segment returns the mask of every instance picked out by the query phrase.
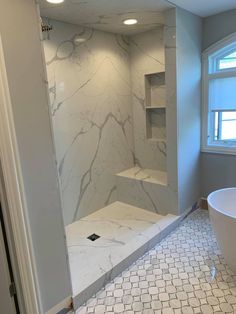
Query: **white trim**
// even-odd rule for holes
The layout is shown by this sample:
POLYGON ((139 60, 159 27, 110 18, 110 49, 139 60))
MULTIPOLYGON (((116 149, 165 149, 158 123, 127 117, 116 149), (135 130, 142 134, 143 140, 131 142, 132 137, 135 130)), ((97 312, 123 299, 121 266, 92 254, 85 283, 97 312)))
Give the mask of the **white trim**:
POLYGON ((27 214, 27 208, 24 191, 23 182, 19 160, 19 156, 15 132, 10 94, 8 84, 3 51, 2 42, 0 36, 0 155, 9 209, 10 218, 15 246, 22 288, 26 311, 27 314, 42 314, 42 306, 40 303, 40 296, 39 289, 37 285, 37 280, 35 262, 33 254, 32 245, 29 235, 29 226, 27 214))
POLYGON ((217 72, 212 74, 208 74, 209 79, 225 78, 230 78, 228 77, 236 76, 236 71, 234 70, 230 70, 232 71, 227 71, 217 72))
POLYGON ((8 311, 8 314, 16 314, 16 309, 14 299, 9 295, 8 288, 11 284, 11 280, 9 272, 9 266, 7 260, 5 248, 5 244, 3 238, 2 227, 0 223, 0 253, 1 273, 1 279, 0 283, 1 295, 1 301, 3 302, 3 306, 1 303, 1 309, 8 307, 7 313, 8 311))
POLYGON ((230 69, 226 71, 211 73, 209 73, 209 56, 217 53, 225 47, 236 42, 236 33, 234 33, 214 44, 205 50, 202 54, 202 116, 201 139, 201 152, 211 153, 224 154, 236 155, 236 146, 232 146, 232 141, 224 141, 224 143, 209 143, 209 138, 211 135, 209 132, 209 127, 212 122, 209 113, 208 105, 209 93, 209 80, 214 78, 225 77, 229 77, 236 76, 236 72, 235 69, 230 69))
MULTIPOLYGON (((65 308, 70 308, 72 303, 72 298, 68 296, 68 297, 55 306, 45 313, 46 314, 53 314, 57 313, 61 311, 65 308)), ((74 311, 72 310, 67 314, 74 313, 74 311)))
POLYGON ((201 137, 201 144, 202 150, 205 149, 207 149, 208 145, 207 146, 208 138, 208 122, 209 124, 208 118, 209 120, 208 113, 208 82, 207 84, 205 83, 209 81, 208 80, 208 54, 203 53, 202 58, 202 118, 201 137))
POLYGON ((202 153, 211 153, 215 154, 230 155, 236 155, 236 149, 230 150, 230 148, 225 149, 225 147, 221 147, 213 146, 212 148, 210 147, 206 148, 202 147, 201 150, 202 153))
POLYGON ((16 252, 13 237, 9 214, 9 209, 7 201, 5 186, 3 174, 2 170, 1 159, 0 161, 0 198, 1 206, 7 237, 8 245, 11 261, 12 271, 13 269, 14 282, 16 286, 18 305, 19 305, 20 313, 24 313, 25 311, 24 299, 22 289, 21 282, 19 274, 19 268, 17 262, 16 252))

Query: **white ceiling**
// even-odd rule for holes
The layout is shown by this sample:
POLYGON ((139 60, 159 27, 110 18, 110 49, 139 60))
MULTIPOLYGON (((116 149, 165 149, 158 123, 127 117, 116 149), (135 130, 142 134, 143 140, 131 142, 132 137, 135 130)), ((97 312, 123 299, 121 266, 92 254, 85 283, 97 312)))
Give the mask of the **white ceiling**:
POLYGON ((168 2, 172 3, 189 11, 195 14, 200 16, 205 17, 236 8, 236 0, 169 0, 168 2))
POLYGON ((62 21, 94 28, 101 30, 129 35, 149 30, 164 24, 164 18, 162 12, 167 9, 174 6, 163 0, 65 0, 65 2, 61 4, 50 4, 44 0, 39 0, 41 16, 51 18, 62 21), (140 22, 134 26, 125 26, 122 21, 127 18, 135 18, 140 22))
POLYGON ((38 0, 42 16, 70 23, 77 24, 101 30, 129 35, 153 29, 159 25, 164 23, 163 12, 165 10, 176 5, 185 9, 197 15, 204 17, 235 8, 236 8, 236 0, 65 0, 65 2, 61 4, 51 4, 44 0, 38 0), (127 18, 136 18, 140 22, 134 26, 127 26, 123 25, 123 20, 127 18))

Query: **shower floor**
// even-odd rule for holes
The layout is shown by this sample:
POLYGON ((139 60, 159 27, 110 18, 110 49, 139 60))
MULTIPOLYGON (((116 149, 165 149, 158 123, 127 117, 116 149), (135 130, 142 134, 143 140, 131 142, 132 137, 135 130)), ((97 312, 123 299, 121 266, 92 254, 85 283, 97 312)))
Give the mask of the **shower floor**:
POLYGON ((170 215, 163 216, 143 209, 119 202, 116 202, 82 219, 67 226, 66 230, 70 269, 72 281, 72 286, 74 303, 76 308, 83 304, 89 298, 93 295, 108 282, 120 273, 152 247, 177 226, 181 217, 170 215), (95 234, 100 237, 94 241, 88 239, 88 237, 95 234))

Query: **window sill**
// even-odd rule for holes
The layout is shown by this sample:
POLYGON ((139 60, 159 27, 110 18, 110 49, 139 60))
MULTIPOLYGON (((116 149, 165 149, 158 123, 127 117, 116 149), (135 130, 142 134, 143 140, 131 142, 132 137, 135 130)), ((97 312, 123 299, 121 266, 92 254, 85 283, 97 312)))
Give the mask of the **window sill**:
POLYGON ((217 146, 209 146, 205 147, 202 147, 201 150, 202 153, 210 153, 214 154, 231 155, 236 155, 236 147, 217 146))

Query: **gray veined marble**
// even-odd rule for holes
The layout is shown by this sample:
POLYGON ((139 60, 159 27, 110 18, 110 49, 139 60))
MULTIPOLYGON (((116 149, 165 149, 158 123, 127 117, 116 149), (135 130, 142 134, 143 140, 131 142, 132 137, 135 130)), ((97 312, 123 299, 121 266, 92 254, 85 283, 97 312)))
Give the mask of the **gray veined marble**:
POLYGON ((165 235, 177 226, 182 218, 172 215, 162 216, 143 209, 119 202, 114 203, 97 211, 94 213, 71 224, 66 227, 68 246, 70 269, 72 275, 73 299, 76 308, 89 298, 139 257, 152 247, 156 242, 161 240, 165 235), (95 232, 101 237, 92 243, 87 237, 95 232))
POLYGON ((177 180, 173 168, 176 152, 170 130, 176 115, 175 103, 174 82, 170 79, 171 63, 171 50, 176 49, 174 36, 175 32, 171 17, 169 24, 144 33, 131 36, 107 33, 87 28, 51 20, 54 27, 49 39, 44 41, 49 87, 50 102, 58 166, 61 184, 64 220, 65 226, 118 200, 159 213, 177 213, 177 180), (165 69, 168 78, 166 115, 167 129, 158 127, 154 124, 152 131, 154 138, 149 138, 147 131, 147 106, 145 80, 145 75, 155 73, 164 73, 165 69), (137 166, 144 170, 157 171, 159 178, 155 181, 141 180, 134 182, 134 177, 115 175, 126 171, 131 171, 137 166), (162 173, 166 179, 162 185, 162 173))
POLYGON ((75 305, 79 305, 123 270, 169 232, 182 218, 174 215, 178 213, 178 194, 176 168, 175 124, 176 114, 176 83, 171 73, 176 65, 172 56, 175 51, 175 28, 172 16, 167 14, 167 24, 147 32, 129 36, 107 33, 57 21, 51 21, 54 28, 49 40, 44 41, 49 86, 50 104, 62 195, 64 220, 66 229, 69 259, 75 305), (160 104, 167 107, 163 109, 166 120, 160 120, 160 113, 155 106, 149 110, 147 103, 146 75, 154 75, 167 79, 162 91, 153 91, 161 94, 160 104), (92 243, 87 239, 93 232, 102 237, 92 243), (151 136, 148 131, 148 114, 153 121, 151 136))
POLYGON ((55 141, 59 172, 61 182, 65 224, 70 223, 116 200, 116 189, 111 190, 116 184, 114 174, 133 166, 133 158, 134 152, 131 95, 129 76, 129 56, 127 52, 128 44, 124 37, 87 29, 69 24, 53 21, 54 30, 49 41, 44 41, 46 59, 49 82, 49 89, 55 141), (77 45, 75 39, 81 36, 87 40, 77 45))
POLYGON ((152 140, 147 140, 146 127, 146 116, 145 109, 146 105, 145 96, 145 80, 144 78, 146 74, 165 71, 165 54, 163 33, 163 26, 156 29, 145 33, 138 34, 130 38, 131 56, 131 77, 132 85, 133 107, 134 138, 135 148, 135 155, 142 167, 162 171, 166 171, 166 156, 162 153, 166 151, 164 145, 152 140))

